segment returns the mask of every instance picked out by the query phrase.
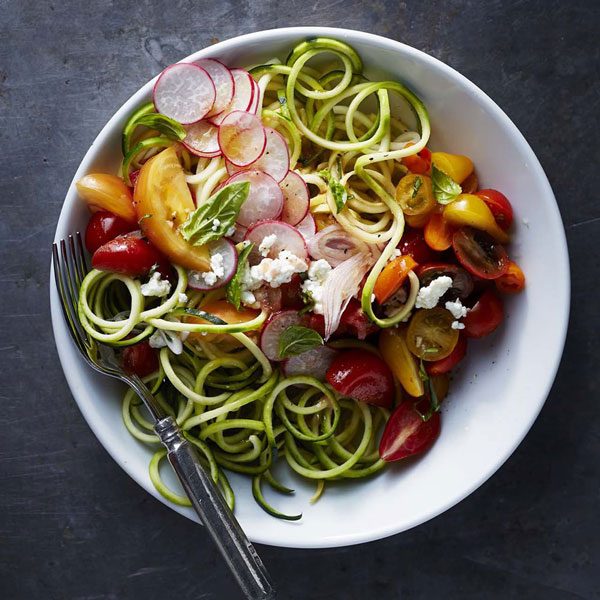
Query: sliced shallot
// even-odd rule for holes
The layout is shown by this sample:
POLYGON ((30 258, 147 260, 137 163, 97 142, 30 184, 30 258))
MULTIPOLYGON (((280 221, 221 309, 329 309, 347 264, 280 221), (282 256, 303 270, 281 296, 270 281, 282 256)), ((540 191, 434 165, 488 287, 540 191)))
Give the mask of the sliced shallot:
POLYGON ((367 253, 369 250, 367 244, 353 237, 340 226, 335 224, 323 229, 314 235, 308 242, 308 247, 310 255, 315 259, 324 259, 334 267, 353 256, 359 253, 367 253))
POLYGON ((286 222, 292 225, 297 225, 304 219, 307 214, 309 209, 310 197, 307 185, 299 174, 290 170, 280 184, 281 189, 284 197, 281 219, 286 222))

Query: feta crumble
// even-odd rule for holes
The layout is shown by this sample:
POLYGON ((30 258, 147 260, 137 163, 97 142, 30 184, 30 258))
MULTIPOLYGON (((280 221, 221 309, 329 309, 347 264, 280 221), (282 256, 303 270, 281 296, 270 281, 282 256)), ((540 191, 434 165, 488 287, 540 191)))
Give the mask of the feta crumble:
POLYGON ((461 330, 465 328, 465 325, 461 322, 457 320, 456 320, 452 322, 451 327, 453 329, 457 330, 461 330))
POLYGON ((402 255, 401 251, 397 248, 395 248, 390 256, 388 260, 389 263, 402 255))
POLYGON ((163 297, 169 294, 171 287, 170 281, 161 279, 161 275, 159 271, 155 271, 147 282, 141 285, 141 292, 143 296, 150 297, 163 297))
POLYGON ((313 301, 313 312, 316 314, 323 314, 323 307, 322 302, 324 285, 328 277, 332 270, 332 266, 324 259, 320 259, 311 263, 308 270, 308 278, 303 282, 302 287, 303 292, 313 301))
POLYGON ((224 268, 224 260, 222 254, 218 253, 213 253, 210 258, 210 264, 211 270, 207 272, 202 273, 201 275, 207 285, 211 286, 215 285, 219 278, 221 278, 225 275, 224 268))
POLYGON ((186 331, 179 332, 162 330, 158 329, 149 337, 149 343, 150 347, 158 349, 168 347, 173 353, 178 355, 182 353, 183 349, 183 343, 190 333, 186 331))
POLYGON ((445 307, 452 315, 456 320, 460 319, 466 316, 468 311, 467 307, 463 306, 459 298, 454 301, 448 301, 445 303, 445 307))
POLYGON ((179 293, 178 298, 179 305, 180 304, 186 304, 188 301, 188 296, 184 293, 179 293))
POLYGON ((235 234, 236 230, 235 225, 232 225, 225 233, 225 237, 231 237, 235 234))
POLYGON ((452 286, 453 281, 451 277, 447 276, 439 276, 431 281, 429 285, 420 289, 417 296, 415 304, 415 308, 419 308, 432 309, 437 305, 440 299, 452 286))
POLYGON ((221 224, 221 222, 218 218, 214 218, 212 222, 212 231, 214 231, 216 232, 221 224))
POLYGON ((277 240, 276 234, 272 234, 265 237, 262 241, 259 246, 259 251, 262 256, 265 257, 268 255, 273 245, 277 240))

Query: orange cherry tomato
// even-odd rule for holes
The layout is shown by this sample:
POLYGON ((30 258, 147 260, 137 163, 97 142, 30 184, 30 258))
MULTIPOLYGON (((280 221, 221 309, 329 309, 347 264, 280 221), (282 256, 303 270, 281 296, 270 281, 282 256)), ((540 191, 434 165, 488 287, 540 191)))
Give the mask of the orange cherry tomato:
POLYGON ((509 261, 508 268, 506 272, 497 279, 495 280, 495 284, 498 290, 503 293, 517 293, 523 290, 525 286, 525 277, 523 272, 519 266, 513 261, 509 261))
POLYGON ((131 190, 123 181, 122 179, 114 175, 101 173, 92 173, 85 176, 75 183, 79 196, 85 201, 92 212, 102 210, 107 211, 121 218, 130 223, 136 223, 137 219, 136 212, 134 208, 131 190))
POLYGON ((493 189, 485 189, 477 191, 476 195, 482 199, 491 211, 498 225, 504 230, 508 230, 513 222, 513 210, 510 202, 505 195, 498 191, 493 189))
POLYGON ((400 289, 407 277, 409 272, 414 269, 417 265, 416 261, 409 255, 404 255, 396 258, 387 264, 381 272, 376 280, 373 292, 379 304, 385 303, 394 293, 400 289))
POLYGON ((448 223, 441 212, 434 212, 429 219, 424 229, 424 238, 428 246, 434 250, 439 251, 444 251, 451 247, 452 243, 452 237, 457 228, 448 223))
POLYGON ((425 214, 413 215, 404 215, 406 223, 411 227, 415 229, 423 229, 430 217, 432 213, 423 213, 425 214))
MULTIPOLYGON (((407 168, 413 173, 418 174, 428 174, 431 168, 431 153, 425 146, 419 153, 404 157, 401 162, 407 168)), ((411 142, 409 145, 413 145, 411 142)))

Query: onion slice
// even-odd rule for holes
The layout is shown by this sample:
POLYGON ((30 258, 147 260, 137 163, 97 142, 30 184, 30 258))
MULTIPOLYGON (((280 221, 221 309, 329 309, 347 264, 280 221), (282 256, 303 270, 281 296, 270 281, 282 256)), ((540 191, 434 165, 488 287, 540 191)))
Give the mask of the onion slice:
POLYGON ((368 253, 369 249, 366 243, 356 239, 340 226, 336 224, 327 227, 317 233, 311 238, 307 242, 310 255, 315 259, 325 259, 330 264, 335 267, 353 256, 360 253, 368 253))

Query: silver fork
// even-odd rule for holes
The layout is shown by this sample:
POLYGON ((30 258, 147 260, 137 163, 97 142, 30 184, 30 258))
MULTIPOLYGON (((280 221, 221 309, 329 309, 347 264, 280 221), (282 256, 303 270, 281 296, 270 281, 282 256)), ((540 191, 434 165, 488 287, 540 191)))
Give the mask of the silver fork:
POLYGON ((264 565, 205 468, 200 462, 196 449, 182 434, 175 420, 165 412, 139 377, 124 372, 111 346, 97 342, 87 335, 79 321, 77 308, 80 285, 89 269, 86 260, 80 233, 74 236, 69 235, 68 239, 53 244, 53 264, 55 281, 61 302, 62 310, 74 343, 90 367, 99 372, 121 380, 134 390, 153 416, 155 423, 154 429, 168 452, 168 459, 186 492, 195 510, 212 537, 247 598, 254 600, 272 600, 277 596, 264 565))

